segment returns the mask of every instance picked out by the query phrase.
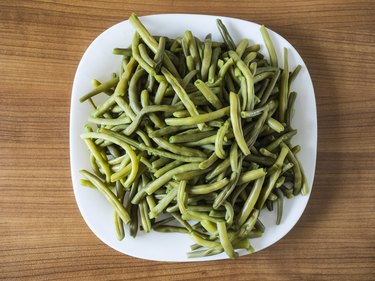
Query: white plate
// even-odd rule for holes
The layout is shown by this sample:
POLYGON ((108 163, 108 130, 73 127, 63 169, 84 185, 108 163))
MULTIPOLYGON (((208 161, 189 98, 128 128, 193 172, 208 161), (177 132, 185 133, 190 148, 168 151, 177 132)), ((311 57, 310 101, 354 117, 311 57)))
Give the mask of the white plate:
MULTIPOLYGON (((215 256, 196 259, 188 259, 186 255, 193 243, 188 235, 180 234, 169 234, 153 232, 148 234, 139 233, 136 239, 131 238, 127 229, 125 239, 121 242, 117 240, 113 222, 113 209, 103 196, 95 190, 88 188, 81 187, 78 180, 83 177, 78 173, 80 169, 90 169, 88 150, 79 136, 83 131, 83 127, 91 110, 90 105, 86 103, 81 104, 78 99, 91 89, 91 79, 96 78, 102 81, 110 79, 111 73, 118 71, 121 58, 111 54, 114 47, 126 47, 130 45, 134 29, 127 20, 111 27, 95 39, 82 57, 75 76, 71 102, 70 131, 70 147, 71 169, 74 192, 79 209, 86 223, 99 239, 111 247, 125 254, 144 259, 164 261, 175 261, 214 260, 227 258, 225 253, 215 256)), ((295 105, 295 112, 293 122, 294 127, 298 129, 298 133, 293 139, 293 143, 302 145, 302 151, 297 155, 304 168, 308 183, 311 190, 315 170, 317 139, 317 122, 314 92, 311 79, 303 60, 291 44, 275 32, 269 31, 271 38, 274 43, 281 68, 283 47, 287 47, 289 51, 289 68, 292 69, 299 64, 303 67, 292 87, 298 94, 295 105)), ((220 34, 216 26, 216 19, 221 18, 236 42, 244 38, 249 38, 251 43, 261 44, 263 54, 267 55, 258 24, 232 18, 202 15, 174 14, 163 14, 139 17, 144 24, 153 35, 164 35, 174 38, 182 35, 185 30, 191 30, 194 35, 202 39, 207 33, 212 33, 213 40, 222 41, 220 34)), ((266 231, 263 237, 251 240, 255 251, 259 251, 275 243, 290 231, 303 213, 309 199, 309 196, 298 196, 290 200, 286 200, 284 210, 282 222, 279 226, 275 225, 275 212, 262 211, 261 220, 266 225, 266 231)), ((246 251, 240 251, 239 255, 245 255, 246 251)))

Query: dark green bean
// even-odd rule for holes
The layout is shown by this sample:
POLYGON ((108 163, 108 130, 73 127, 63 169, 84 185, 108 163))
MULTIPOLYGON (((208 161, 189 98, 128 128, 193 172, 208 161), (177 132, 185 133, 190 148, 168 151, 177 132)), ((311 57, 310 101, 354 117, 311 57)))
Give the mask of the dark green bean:
POLYGON ((235 50, 236 48, 234 42, 229 33, 226 27, 220 19, 217 19, 217 25, 223 39, 226 45, 229 50, 235 50))

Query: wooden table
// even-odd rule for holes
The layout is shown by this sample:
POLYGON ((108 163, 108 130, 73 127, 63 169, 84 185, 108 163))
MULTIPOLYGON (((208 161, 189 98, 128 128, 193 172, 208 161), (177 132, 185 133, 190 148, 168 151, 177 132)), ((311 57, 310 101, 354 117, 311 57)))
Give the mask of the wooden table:
POLYGON ((169 280, 249 280, 257 278, 264 280, 375 280, 375 59, 375 1, 318 0, 308 1, 230 1, 218 0, 196 1, 111 1, 12 1, 0 0, 0 205, 0 280, 169 280), (298 50, 309 68, 314 84, 317 102, 319 129, 318 157, 314 187, 308 207, 295 228, 280 242, 261 252, 234 260, 193 263, 166 263, 140 260, 118 253, 102 243, 88 228, 81 217, 73 195, 70 173, 68 133, 69 129, 69 111, 72 82, 80 58, 91 41, 104 30, 128 17, 132 10, 139 15, 162 13, 197 13, 230 16, 265 24, 289 40, 298 50))

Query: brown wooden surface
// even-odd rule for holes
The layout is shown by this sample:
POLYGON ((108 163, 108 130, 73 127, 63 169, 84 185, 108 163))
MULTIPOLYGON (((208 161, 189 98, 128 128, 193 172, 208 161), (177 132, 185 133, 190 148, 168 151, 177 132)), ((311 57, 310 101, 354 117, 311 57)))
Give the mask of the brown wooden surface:
POLYGON ((210 280, 375 280, 375 59, 375 1, 318 0, 310 1, 237 1, 221 0, 199 1, 90 1, 22 1, 0 0, 0 280, 188 280, 199 279, 210 280), (306 62, 313 80, 318 108, 318 157, 314 188, 308 207, 296 227, 281 241, 269 248, 254 255, 242 257, 237 260, 191 263, 165 263, 140 260, 118 253, 102 243, 87 227, 80 214, 73 195, 70 173, 68 133, 71 87, 76 68, 83 53, 91 41, 104 30, 128 17, 132 10, 139 15, 161 13, 199 13, 236 17, 264 24, 289 40, 297 49, 306 62))

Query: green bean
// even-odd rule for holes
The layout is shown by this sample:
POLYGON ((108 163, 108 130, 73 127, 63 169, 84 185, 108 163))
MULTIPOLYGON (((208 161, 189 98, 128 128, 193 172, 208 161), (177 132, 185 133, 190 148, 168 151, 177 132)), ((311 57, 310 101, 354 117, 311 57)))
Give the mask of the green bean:
POLYGON ((147 106, 141 109, 136 116, 130 125, 124 130, 124 134, 129 136, 130 135, 136 130, 140 122, 142 117, 146 114, 162 111, 165 112, 173 112, 181 108, 179 106, 159 105, 154 105, 152 106, 147 106))
POLYGON ((107 140, 120 146, 125 150, 130 157, 132 165, 131 173, 130 174, 126 181, 126 186, 129 186, 134 180, 138 171, 138 164, 139 160, 138 160, 136 155, 132 148, 126 143, 121 140, 103 132, 104 133, 97 133, 91 132, 89 133, 85 133, 81 135, 82 140, 83 139, 94 138, 98 138, 102 139, 107 140))
POLYGON ((293 111, 293 105, 294 105, 297 94, 296 92, 291 92, 289 95, 287 109, 286 111, 285 122, 289 127, 291 127, 291 123, 293 111))
POLYGON ((262 106, 250 111, 242 111, 241 113, 241 117, 244 118, 248 118, 255 117, 261 114, 265 111, 270 111, 278 105, 278 102, 274 100, 272 100, 263 106, 262 106))
POLYGON ((185 228, 176 226, 164 225, 157 225, 159 226, 154 226, 153 229, 158 232, 169 233, 189 233, 189 231, 185 228))
POLYGON ((219 254, 223 252, 225 250, 221 247, 216 247, 218 248, 212 248, 205 250, 201 250, 192 252, 188 252, 187 255, 188 258, 194 258, 205 257, 219 254))
MULTIPOLYGON (((309 191, 309 189, 307 181, 305 176, 302 170, 301 170, 302 178, 302 186, 301 191, 300 191, 302 195, 307 195, 309 191)), ((302 167, 300 167, 301 169, 302 169, 302 167)))
POLYGON ((279 71, 281 70, 277 70, 271 80, 271 81, 268 86, 260 101, 259 106, 263 106, 268 100, 271 94, 272 94, 276 84, 279 78, 281 72, 279 71))
POLYGON ((271 117, 267 119, 267 124, 270 128, 279 133, 283 131, 284 131, 285 128, 284 127, 280 122, 275 119, 271 117))
POLYGON ((214 83, 216 76, 217 62, 219 57, 221 53, 221 48, 219 47, 215 47, 212 54, 211 64, 209 68, 208 77, 208 83, 214 83))
POLYGON ((151 231, 151 222, 148 213, 148 206, 146 200, 142 200, 138 205, 139 207, 139 211, 141 220, 141 224, 144 231, 147 233, 151 231))
POLYGON ((221 244, 224 249, 224 250, 230 258, 236 258, 238 255, 234 250, 230 240, 229 240, 226 227, 225 222, 218 222, 217 225, 219 235, 221 244))
POLYGON ((157 145, 166 150, 176 154, 179 155, 194 157, 206 157, 205 153, 196 149, 191 148, 179 145, 177 145, 170 143, 166 140, 161 138, 153 138, 153 140, 157 145))
POLYGON ((191 115, 192 117, 196 116, 200 116, 197 110, 194 105, 185 91, 176 79, 176 78, 172 76, 170 72, 164 68, 162 68, 162 72, 165 76, 168 82, 172 87, 184 105, 191 115))
POLYGON ((272 67, 273 66, 278 67, 278 61, 276 53, 271 39, 267 30, 263 24, 260 29, 263 39, 269 54, 272 67))
POLYGON ((193 78, 193 77, 197 75, 198 71, 197 70, 193 70, 191 71, 187 74, 186 75, 183 79, 182 83, 181 84, 184 89, 185 89, 190 82, 193 78))
POLYGON ((196 132, 188 134, 179 134, 169 137, 169 142, 172 143, 180 143, 193 142, 201 140, 205 138, 210 137, 216 134, 216 132, 215 130, 212 130, 208 131, 204 131, 196 132))
POLYGON ((178 188, 173 188, 172 190, 168 192, 166 196, 161 200, 159 202, 152 210, 150 210, 149 216, 152 220, 152 218, 156 218, 158 214, 162 212, 165 208, 166 209, 169 204, 176 198, 177 194, 178 188))
POLYGON ((91 117, 91 115, 88 119, 88 122, 101 125, 105 125, 114 126, 124 124, 129 124, 131 123, 131 119, 129 117, 125 116, 121 115, 123 116, 113 119, 99 118, 91 117))
POLYGON ((115 209, 121 219, 127 224, 130 222, 130 217, 128 213, 121 203, 119 202, 117 198, 109 188, 97 177, 89 172, 85 170, 81 170, 80 173, 85 177, 102 193, 115 209))
POLYGON ((289 161, 289 162, 293 163, 294 178, 293 193, 295 195, 297 195, 300 191, 302 187, 302 172, 300 166, 300 165, 297 159, 291 151, 288 146, 283 143, 281 143, 280 146, 288 151, 287 157, 289 161))
POLYGON ((288 84, 289 79, 288 58, 288 52, 286 48, 284 48, 284 68, 281 75, 280 89, 278 115, 279 113, 279 121, 281 122, 285 122, 285 116, 287 107, 288 91, 289 91, 288 84))
POLYGON ((199 124, 217 119, 218 119, 225 116, 229 114, 229 106, 228 106, 221 109, 208 113, 190 117, 182 118, 166 118, 165 121, 167 125, 172 126, 179 126, 190 125, 199 124))
POLYGON ((130 48, 114 48, 112 52, 113 54, 117 55, 121 55, 127 57, 133 56, 132 55, 132 53, 130 48))
POLYGON ((96 189, 95 185, 94 185, 88 180, 80 179, 80 185, 83 186, 88 187, 94 189, 96 189))
POLYGON ((193 128, 196 126, 190 125, 188 126, 178 126, 180 127, 174 126, 169 126, 150 132, 149 135, 151 138, 154 137, 161 137, 172 134, 177 133, 177 132, 193 128))
POLYGON ((153 193, 159 188, 170 180, 172 179, 173 175, 185 172, 191 170, 198 170, 199 168, 199 164, 195 163, 188 163, 190 164, 185 164, 177 167, 169 171, 154 181, 149 183, 145 188, 145 192, 149 195, 153 193))
POLYGON ((93 141, 89 139, 85 139, 84 141, 86 144, 91 153, 104 171, 104 173, 106 177, 106 182, 110 182, 111 172, 110 168, 106 160, 102 155, 97 147, 93 141))
POLYGON ((159 85, 159 86, 155 94, 155 104, 157 104, 157 105, 161 104, 166 93, 168 86, 167 82, 162 81, 159 85))
POLYGON ((259 197, 264 182, 265 176, 264 174, 263 176, 257 179, 256 180, 250 193, 246 200, 246 201, 239 215, 238 222, 238 226, 242 226, 245 222, 249 216, 253 209, 259 197))
POLYGON ((274 66, 264 66, 266 67, 261 67, 257 68, 255 75, 256 76, 263 73, 269 72, 273 73, 279 70, 279 68, 274 66))
MULTIPOLYGON (((231 183, 224 188, 215 199, 213 204, 213 208, 216 209, 220 207, 233 191, 235 188, 238 182, 239 177, 239 173, 232 173, 231 179, 231 183)), ((239 161, 242 162, 242 158, 241 157, 239 161)), ((242 164, 238 166, 242 166, 242 164)))
MULTIPOLYGON (((145 43, 151 50, 152 52, 157 53, 158 49, 158 44, 157 42, 150 34, 134 13, 131 13, 133 14, 129 17, 129 21, 134 27, 137 31, 142 39, 145 43)), ((173 64, 170 60, 168 56, 163 56, 163 63, 166 67, 175 77, 180 78, 178 72, 173 64)))
POLYGON ((249 67, 249 65, 254 61, 252 60, 256 59, 257 53, 255 52, 251 52, 247 54, 243 60, 246 66, 249 67))
POLYGON ((231 58, 229 59, 228 59, 220 69, 218 75, 218 76, 222 78, 226 76, 225 75, 233 64, 234 64, 234 60, 231 58))
POLYGON ((203 81, 198 79, 198 80, 195 81, 194 84, 200 91, 210 104, 212 104, 216 109, 220 109, 224 106, 223 105, 219 99, 203 81))
POLYGON ((234 210, 232 205, 227 201, 226 200, 223 204, 226 210, 225 216, 225 220, 228 225, 231 226, 233 224, 234 214, 234 210))
POLYGON ((146 146, 147 145, 141 144, 139 144, 139 149, 143 151, 147 151, 150 154, 161 157, 166 157, 171 159, 178 160, 184 162, 201 162, 206 160, 206 158, 202 157, 183 156, 183 155, 176 154, 146 146))
POLYGON ((248 236, 253 229, 256 224, 257 220, 260 213, 258 209, 253 209, 250 216, 249 217, 246 221, 240 228, 237 235, 240 237, 248 237, 248 236))
POLYGON ((254 84, 258 83, 263 80, 274 76, 274 72, 263 72, 254 76, 254 84))
POLYGON ((217 19, 217 25, 223 39, 226 45, 229 50, 235 50, 236 48, 234 42, 229 33, 226 27, 220 19, 217 19))
POLYGON ((204 44, 204 49, 202 62, 201 75, 202 79, 205 81, 207 80, 209 68, 211 64, 212 52, 212 39, 211 34, 210 34, 206 36, 204 44))
POLYGON ((277 155, 271 152, 264 148, 260 148, 259 151, 261 154, 267 157, 272 157, 270 158, 276 159, 277 157, 277 155))
POLYGON ((230 159, 228 158, 224 160, 213 170, 213 171, 207 174, 206 179, 209 180, 213 179, 214 178, 222 172, 226 170, 230 165, 230 159))
POLYGON ((226 155, 224 150, 223 147, 224 137, 226 134, 229 128, 230 124, 230 119, 228 119, 218 131, 216 136, 215 143, 215 152, 218 157, 222 159, 225 159, 226 155))
POLYGON ((138 46, 139 52, 140 55, 143 60, 153 69, 155 68, 156 64, 150 57, 148 54, 146 46, 142 43, 141 42, 138 46))
POLYGON ((275 191, 277 195, 278 199, 277 200, 277 214, 276 225, 279 225, 281 222, 283 210, 283 195, 281 191, 277 189, 275 191))
POLYGON ((191 211, 187 209, 186 213, 182 215, 182 218, 186 220, 194 220, 198 221, 207 220, 215 223, 219 221, 221 221, 221 219, 218 219, 210 216, 204 213, 199 212, 191 211))
POLYGON ((199 70, 200 72, 201 68, 201 61, 199 52, 196 40, 197 39, 193 36, 191 31, 187 30, 186 32, 185 30, 184 36, 186 39, 188 44, 189 50, 190 53, 193 59, 195 65, 195 69, 199 70))
POLYGON ((249 69, 246 65, 239 57, 235 52, 231 51, 227 52, 234 61, 235 61, 236 65, 240 70, 243 74, 246 80, 247 88, 247 92, 248 96, 246 109, 248 110, 252 110, 254 106, 254 83, 253 76, 249 69))
POLYGON ((230 92, 230 117, 233 130, 236 141, 238 145, 238 146, 244 154, 245 155, 249 155, 250 153, 249 149, 244 138, 241 124, 239 114, 240 110, 239 97, 238 95, 232 92, 230 92))
POLYGON ((247 171, 242 173, 241 174, 238 181, 238 184, 241 185, 260 178, 265 176, 266 174, 265 170, 263 168, 259 168, 259 169, 247 171))
POLYGON ((246 142, 247 147, 252 147, 255 143, 266 120, 268 115, 268 111, 266 110, 265 112, 264 110, 261 116, 256 122, 253 129, 246 138, 247 140, 247 144, 246 142))
MULTIPOLYGON (((188 142, 185 143, 186 146, 198 146, 202 147, 203 145, 214 144, 216 139, 216 136, 214 135, 207 137, 196 141, 188 142)), ((224 144, 226 144, 225 142, 224 144)))
MULTIPOLYGON (((141 55, 138 48, 140 43, 140 35, 136 32, 133 37, 132 44, 132 54, 134 58, 142 68, 142 71, 144 71, 148 73, 152 76, 156 75, 156 73, 154 69, 149 65, 141 55)), ((154 61, 152 64, 155 65, 154 61)), ((148 59, 152 60, 148 57, 147 59, 148 59)), ((145 51, 146 53, 148 52, 146 51, 145 51)))
POLYGON ((81 96, 80 101, 81 103, 94 96, 101 93, 106 91, 117 85, 119 81, 119 78, 117 77, 103 83, 96 87, 92 90, 82 97, 81 96))
POLYGON ((288 92, 290 91, 291 87, 291 85, 298 75, 300 71, 302 68, 301 64, 300 66, 299 64, 293 71, 289 77, 288 82, 288 92))
POLYGON ((270 151, 272 151, 278 147, 281 143, 286 141, 288 140, 298 132, 296 130, 292 130, 282 135, 274 141, 267 146, 266 149, 270 151))
POLYGON ((266 166, 272 166, 275 160, 273 158, 264 156, 254 155, 251 154, 246 157, 246 160, 248 160, 255 163, 266 166))
POLYGON ((235 50, 239 57, 241 58, 245 51, 249 43, 249 40, 247 39, 242 39, 240 43, 237 46, 236 50, 235 50))
POLYGON ((194 186, 189 188, 188 191, 190 193, 194 195, 205 194, 213 192, 221 189, 229 183, 229 179, 225 178, 221 180, 211 184, 207 184, 194 186))
POLYGON ((146 72, 142 69, 137 71, 136 71, 132 78, 131 78, 129 86, 129 102, 130 106, 134 112, 136 114, 140 112, 141 108, 141 107, 138 96, 139 96, 137 92, 137 85, 139 81, 145 73, 146 72))
POLYGON ((175 160, 161 168, 156 171, 155 171, 154 175, 157 179, 158 178, 162 175, 164 174, 171 169, 175 168, 176 167, 181 165, 182 163, 181 161, 175 160))

